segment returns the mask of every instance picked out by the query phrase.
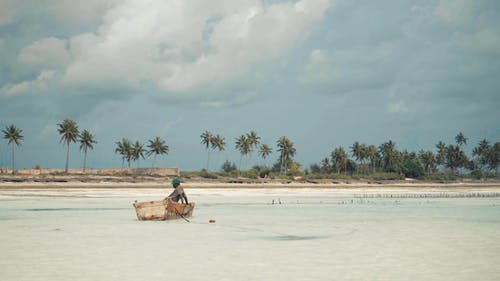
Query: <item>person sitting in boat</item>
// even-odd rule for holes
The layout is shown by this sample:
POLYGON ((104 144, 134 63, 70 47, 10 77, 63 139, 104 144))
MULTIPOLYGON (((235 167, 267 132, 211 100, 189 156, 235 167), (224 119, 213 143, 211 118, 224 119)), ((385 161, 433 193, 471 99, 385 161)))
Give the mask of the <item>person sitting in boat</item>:
POLYGON ((174 189, 174 191, 168 196, 172 201, 177 202, 178 202, 180 199, 182 204, 183 203, 188 204, 188 199, 181 185, 181 183, 180 179, 176 177, 172 181, 172 185, 174 189))

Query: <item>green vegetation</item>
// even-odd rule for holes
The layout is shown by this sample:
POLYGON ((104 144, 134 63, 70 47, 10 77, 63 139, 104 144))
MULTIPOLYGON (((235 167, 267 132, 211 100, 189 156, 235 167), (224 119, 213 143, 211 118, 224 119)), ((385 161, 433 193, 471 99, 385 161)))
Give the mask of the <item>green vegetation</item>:
POLYGON ((241 164, 243 157, 248 155, 251 151, 251 141, 244 135, 242 135, 236 139, 235 148, 236 150, 240 152, 239 170, 241 170, 241 164))
POLYGON ((396 147, 396 143, 390 140, 381 144, 378 148, 374 146, 356 142, 351 146, 351 154, 355 161, 350 159, 342 147, 335 148, 330 159, 324 158, 319 164, 310 165, 310 173, 316 176, 321 175, 325 178, 330 178, 331 173, 348 175, 352 178, 361 177, 368 179, 400 179, 406 177, 427 180, 455 180, 457 177, 479 179, 498 175, 500 143, 491 146, 487 140, 483 139, 473 150, 472 159, 467 156, 463 149, 467 142, 467 138, 460 132, 455 138, 455 144, 446 144, 440 140, 436 146, 437 150, 435 154, 431 151, 420 150, 418 153, 406 151, 399 151, 396 147), (466 174, 467 170, 471 173, 466 174))
POLYGON ((137 161, 137 167, 139 167, 140 159, 140 158, 145 159, 144 153, 146 152, 146 151, 143 146, 143 144, 138 141, 136 141, 132 147, 132 159, 133 161, 137 161))
POLYGON ((156 136, 153 140, 149 140, 149 144, 148 147, 149 149, 146 154, 148 156, 154 154, 154 158, 152 166, 153 168, 155 164, 157 156, 158 155, 168 154, 169 150, 169 147, 164 140, 163 141, 160 137, 156 136))
POLYGON ((122 159, 122 169, 124 166, 124 162, 126 159, 128 166, 129 169, 130 167, 130 161, 132 158, 132 146, 130 140, 124 138, 120 141, 116 142, 117 148, 115 149, 115 153, 117 153, 121 155, 122 159))
POLYGON ((88 149, 92 150, 94 147, 92 146, 98 142, 94 139, 94 135, 87 130, 85 129, 81 134, 79 139, 80 143, 80 150, 84 150, 84 161, 83 172, 85 172, 86 167, 87 153, 88 149))
POLYGON ((209 131, 207 130, 200 136, 202 140, 201 143, 201 144, 205 145, 206 148, 208 152, 206 168, 207 171, 209 171, 210 153, 211 146, 213 145, 213 134, 209 131))
POLYGON ((16 173, 15 172, 15 146, 20 146, 24 137, 22 134, 22 130, 13 125, 9 125, 11 126, 7 126, 4 130, 1 131, 4 133, 4 139, 8 140, 8 145, 9 143, 12 147, 12 174, 16 173))
POLYGON ((296 149, 295 149, 292 141, 290 141, 287 137, 283 136, 277 141, 278 152, 280 152, 279 162, 280 164, 280 170, 279 170, 281 174, 286 174, 288 173, 288 169, 290 165, 293 161, 293 157, 294 157, 296 153, 296 149))
POLYGON ((217 158, 217 163, 218 163, 220 155, 221 152, 225 150, 226 144, 225 138, 218 134, 213 138, 212 146, 212 150, 213 149, 218 151, 217 158))
MULTIPOLYGON (((468 144, 468 140, 462 132, 456 134, 454 143, 449 144, 439 141, 434 150, 421 150, 417 152, 398 150, 396 143, 390 139, 378 146, 355 141, 347 150, 341 146, 336 147, 326 157, 306 168, 294 160, 297 151, 292 141, 286 136, 280 137, 276 142, 277 160, 269 167, 266 162, 273 153, 273 148, 261 142, 261 137, 253 130, 236 138, 234 148, 240 155, 239 166, 227 160, 221 165, 220 172, 210 172, 210 150, 216 150, 220 153, 226 149, 226 138, 207 130, 200 135, 201 142, 208 151, 206 168, 199 172, 183 173, 184 177, 199 177, 213 179, 224 177, 264 178, 289 180, 300 178, 307 180, 319 179, 342 180, 356 179, 377 180, 400 180, 406 178, 414 178, 423 180, 446 181, 466 178, 477 179, 498 178, 498 170, 500 163, 500 142, 491 143, 486 139, 481 140, 472 150, 471 158, 463 150, 468 144), (253 152, 257 153, 264 163, 248 169, 253 152), (243 160, 245 160, 245 168, 241 169, 243 160)), ((127 137, 116 143, 115 153, 121 155, 123 168, 126 160, 129 169, 132 161, 137 161, 138 168, 141 159, 154 155, 153 168, 155 164, 157 156, 169 153, 170 148, 163 139, 157 136, 148 141, 147 150, 140 141, 131 142, 127 137)), ((65 167, 65 174, 69 171, 70 143, 78 141, 84 154, 83 170, 85 173, 88 150, 92 150, 97 142, 94 135, 86 129, 80 133, 76 122, 69 118, 56 125, 61 138, 60 142, 66 146, 67 151, 65 167)), ((20 146, 24 138, 22 130, 11 124, 2 130, 4 137, 12 147, 12 172, 15 173, 15 146, 20 146)))
POLYGON ((68 118, 67 118, 61 123, 57 124, 58 128, 58 131, 61 136, 60 142, 65 142, 67 146, 67 154, 65 168, 65 173, 68 173, 69 155, 70 150, 69 147, 71 142, 76 142, 79 136, 79 133, 78 126, 72 119, 68 118))

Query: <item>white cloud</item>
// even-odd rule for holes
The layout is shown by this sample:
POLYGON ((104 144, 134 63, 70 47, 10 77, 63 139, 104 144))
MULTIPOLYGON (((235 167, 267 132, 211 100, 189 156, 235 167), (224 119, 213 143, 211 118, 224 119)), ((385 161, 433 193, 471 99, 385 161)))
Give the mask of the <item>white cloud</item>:
MULTIPOLYGON (((19 61, 30 66, 42 67, 42 71, 55 70, 56 86, 77 91, 87 88, 137 91, 144 90, 169 98, 193 98, 204 96, 204 105, 219 106, 247 99, 268 77, 265 73, 278 65, 280 60, 310 34, 315 24, 320 21, 330 5, 330 0, 306 0, 269 4, 256 0, 185 1, 181 0, 159 1, 144 1, 128 0, 123 2, 109 1, 92 1, 82 12, 81 18, 75 18, 75 21, 95 21, 100 17, 100 26, 93 32, 81 33, 66 39, 50 37, 43 38, 23 48, 18 57, 19 61)), ((80 4, 73 1, 68 2, 60 1, 47 8, 61 20, 67 20, 80 4)), ((33 88, 35 82, 27 80, 1 89, 20 94, 33 88)))
POLYGON ((118 0, 88 0, 84 1, 76 0, 61 0, 51 2, 52 5, 48 7, 49 12, 57 17, 58 20, 65 22, 73 23, 84 22, 82 23, 91 22, 99 22, 104 14, 116 4, 120 1, 118 0))
MULTIPOLYGON (((358 47, 354 47, 347 49, 341 49, 332 51, 320 50, 313 50, 310 54, 309 59, 300 73, 297 78, 299 82, 304 85, 321 86, 327 86, 330 91, 337 91, 342 92, 356 90, 363 88, 373 88, 382 83, 387 83, 387 75, 382 71, 375 70, 389 58, 394 55, 396 46, 392 43, 379 43, 372 46, 358 47)), ((394 69, 385 67, 385 71, 394 71, 394 69)))
POLYGON ((19 60, 23 63, 30 65, 39 65, 51 67, 61 67, 66 65, 69 61, 69 54, 66 48, 67 40, 63 39, 59 39, 52 37, 48 37, 35 42, 31 45, 26 47, 20 52, 19 56, 19 60))
POLYGON ((388 112, 393 113, 405 113, 409 112, 409 110, 405 104, 404 102, 399 102, 395 103, 392 103, 388 104, 388 109, 387 107, 388 112))
POLYGON ((310 54, 308 63, 304 67, 303 73, 298 77, 299 82, 303 84, 325 84, 332 83, 339 75, 335 69, 333 62, 329 61, 327 52, 323 50, 315 49, 310 54))
MULTIPOLYGON (((137 88, 144 84, 155 87, 160 95, 177 98, 186 96, 190 97, 215 93, 220 96, 226 86, 237 87, 233 83, 242 83, 239 87, 245 87, 253 72, 281 58, 299 42, 308 36, 314 24, 322 19, 324 13, 331 3, 327 0, 304 0, 297 2, 266 5, 259 1, 237 1, 221 0, 214 2, 173 0, 171 1, 126 1, 111 7, 103 17, 101 26, 93 33, 80 34, 69 39, 69 53, 71 60, 62 74, 62 83, 67 86, 93 85, 116 83, 121 87, 137 88), (211 89, 209 93, 203 89, 211 89)), ((27 61, 37 61, 33 58, 27 61)))
POLYGON ((7 97, 12 96, 19 95, 30 92, 43 92, 47 91, 50 86, 50 83, 52 83, 56 73, 54 70, 44 70, 38 75, 36 79, 24 81, 16 84, 8 84, 0 89, 0 97, 2 96, 7 97))
POLYGON ((447 24, 457 28, 454 35, 457 44, 468 50, 485 53, 496 53, 500 52, 500 27, 494 23, 498 21, 498 14, 490 10, 488 1, 480 0, 473 1, 465 0, 440 0, 433 13, 442 21, 447 24))
POLYGON ((312 63, 320 63, 324 62, 327 57, 327 56, 326 52, 322 50, 316 49, 311 52, 310 59, 312 63))

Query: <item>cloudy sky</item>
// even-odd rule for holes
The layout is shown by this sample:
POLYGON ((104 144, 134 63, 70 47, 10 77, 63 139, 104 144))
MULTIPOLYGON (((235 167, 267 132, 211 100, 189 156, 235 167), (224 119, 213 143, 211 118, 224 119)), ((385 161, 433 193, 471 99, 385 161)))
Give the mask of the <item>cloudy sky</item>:
MULTIPOLYGON (((293 141, 297 149, 296 159, 306 167, 326 157, 336 146, 348 147, 355 141, 378 145, 390 139, 396 142, 399 149, 433 149, 438 141, 452 142, 455 135, 461 131, 469 138, 469 149, 484 137, 492 142, 500 140, 500 0, 383 0, 302 0, 298 1, 272 0, 194 0, 136 1, 98 0, 81 1, 73 0, 0 0, 0 128, 13 124, 23 130, 25 139, 22 147, 16 151, 17 166, 24 169, 35 166, 63 168, 65 152, 55 125, 68 117, 95 134, 99 143, 87 158, 91 167, 120 167, 120 157, 114 153, 115 143, 124 137, 143 142, 158 136, 166 140, 171 150, 168 156, 159 159, 158 166, 178 166, 183 170, 198 170, 206 165, 206 151, 200 143, 200 135, 205 129, 224 136, 228 144, 226 152, 212 154, 212 167, 219 166, 226 159, 237 162, 240 156, 234 149, 234 139, 254 129, 264 142, 275 147, 276 140, 284 134, 293 141)), ((10 166, 10 151, 5 140, 0 145, 0 166, 10 166)), ((81 167, 83 158, 77 147, 72 145, 70 167, 81 167)), ((151 166, 151 160, 142 160, 141 166, 151 166)), ((269 162, 277 158, 276 152, 269 162)))

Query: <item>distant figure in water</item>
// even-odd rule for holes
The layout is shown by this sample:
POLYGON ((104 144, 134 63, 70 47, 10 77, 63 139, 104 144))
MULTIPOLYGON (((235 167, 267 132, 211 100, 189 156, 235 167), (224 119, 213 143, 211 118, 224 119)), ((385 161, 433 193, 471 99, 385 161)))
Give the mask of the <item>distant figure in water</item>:
POLYGON ((178 202, 180 199, 182 204, 183 203, 188 204, 188 199, 181 185, 181 182, 179 178, 175 177, 171 182, 174 189, 174 191, 168 196, 172 201, 177 202, 178 202))

